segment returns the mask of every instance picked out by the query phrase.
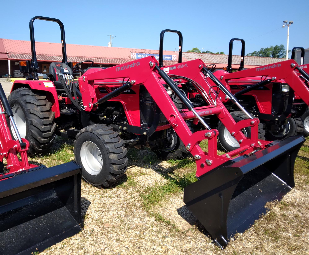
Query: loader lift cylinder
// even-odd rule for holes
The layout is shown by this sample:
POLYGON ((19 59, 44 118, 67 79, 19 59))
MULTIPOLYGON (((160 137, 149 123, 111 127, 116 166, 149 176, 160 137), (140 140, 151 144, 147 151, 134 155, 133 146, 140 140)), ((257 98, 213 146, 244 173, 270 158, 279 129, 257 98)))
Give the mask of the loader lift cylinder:
POLYGON ((302 74, 304 78, 308 81, 309 80, 309 76, 304 70, 297 66, 296 68, 300 73, 301 74, 302 74))
POLYGON ((194 109, 193 105, 192 104, 188 99, 178 88, 167 74, 156 65, 155 68, 161 76, 165 82, 166 82, 179 98, 186 106, 189 110, 193 112, 196 117, 206 129, 211 130, 211 129, 201 117, 194 109))
POLYGON ((96 106, 105 102, 114 97, 115 97, 119 95, 123 92, 128 89, 130 89, 131 85, 131 83, 130 82, 126 82, 125 84, 118 88, 114 90, 102 98, 100 99, 95 103, 94 102, 94 106, 96 106))
POLYGON ((253 119, 253 118, 242 106, 238 101, 234 95, 227 89, 226 88, 213 74, 212 72, 208 70, 204 67, 202 69, 206 76, 208 76, 223 92, 238 106, 240 110, 244 112, 248 117, 248 118, 253 119))
POLYGON ((269 84, 271 81, 272 80, 268 79, 267 80, 260 82, 254 85, 252 85, 234 94, 235 97, 237 97, 246 93, 252 90, 256 89, 265 85, 269 84))

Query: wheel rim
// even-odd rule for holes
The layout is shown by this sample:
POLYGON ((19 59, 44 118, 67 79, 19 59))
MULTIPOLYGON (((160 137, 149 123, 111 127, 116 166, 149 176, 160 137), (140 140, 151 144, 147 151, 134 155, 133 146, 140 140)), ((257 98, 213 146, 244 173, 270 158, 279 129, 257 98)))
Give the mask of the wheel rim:
POLYGON ((231 146, 231 147, 238 148, 240 147, 239 143, 237 141, 231 134, 226 127, 224 130, 224 138, 227 144, 231 146))
MULTIPOLYGON (((26 138, 27 125, 26 122, 26 117, 23 110, 22 109, 19 105, 15 105, 12 107, 13 117, 13 118, 15 122, 19 132, 21 138, 26 138)), ((14 132, 11 133, 15 134, 14 132)))
POLYGON ((102 155, 100 150, 96 144, 90 141, 87 141, 82 144, 80 152, 81 160, 84 169, 91 175, 96 175, 100 173, 102 169, 103 164, 103 160, 102 155))
POLYGON ((307 132, 309 132, 309 116, 307 116, 304 120, 304 127, 307 132))

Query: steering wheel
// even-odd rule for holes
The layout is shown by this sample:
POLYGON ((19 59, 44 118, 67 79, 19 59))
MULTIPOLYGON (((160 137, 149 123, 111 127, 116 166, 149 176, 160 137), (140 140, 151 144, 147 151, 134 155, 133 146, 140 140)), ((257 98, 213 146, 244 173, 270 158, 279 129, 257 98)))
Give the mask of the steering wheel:
POLYGON ((81 64, 86 63, 91 63, 90 67, 93 67, 94 65, 94 61, 90 60, 84 60, 86 61, 82 61, 75 64, 73 68, 73 73, 75 74, 79 73, 77 74, 81 73, 82 75, 86 70, 81 69, 81 64))

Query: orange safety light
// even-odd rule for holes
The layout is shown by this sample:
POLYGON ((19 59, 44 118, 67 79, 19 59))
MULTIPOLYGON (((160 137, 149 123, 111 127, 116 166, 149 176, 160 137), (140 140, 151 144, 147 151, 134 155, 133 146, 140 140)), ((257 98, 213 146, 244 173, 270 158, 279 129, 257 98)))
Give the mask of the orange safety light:
POLYGON ((19 65, 22 66, 27 66, 27 62, 25 61, 19 61, 19 65))

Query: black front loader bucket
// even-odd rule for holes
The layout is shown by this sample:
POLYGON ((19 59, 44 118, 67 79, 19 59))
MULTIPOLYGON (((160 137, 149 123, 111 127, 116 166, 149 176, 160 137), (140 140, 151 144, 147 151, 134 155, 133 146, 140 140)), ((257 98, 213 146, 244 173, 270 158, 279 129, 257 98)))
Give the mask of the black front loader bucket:
POLYGON ((33 252, 38 252, 64 239, 77 233, 81 230, 81 173, 80 168, 74 161, 50 168, 42 167, 38 167, 16 175, 10 178, 0 180, 0 254, 30 254, 33 252))
POLYGON ((218 245, 225 248, 230 237, 237 233, 245 231, 257 219, 266 212, 265 204, 270 201, 279 200, 295 186, 294 181, 294 165, 297 154, 305 139, 302 137, 291 137, 284 140, 273 142, 271 146, 250 156, 243 156, 232 160, 205 174, 196 182, 186 187, 184 191, 184 201, 189 209, 200 222, 218 245))

